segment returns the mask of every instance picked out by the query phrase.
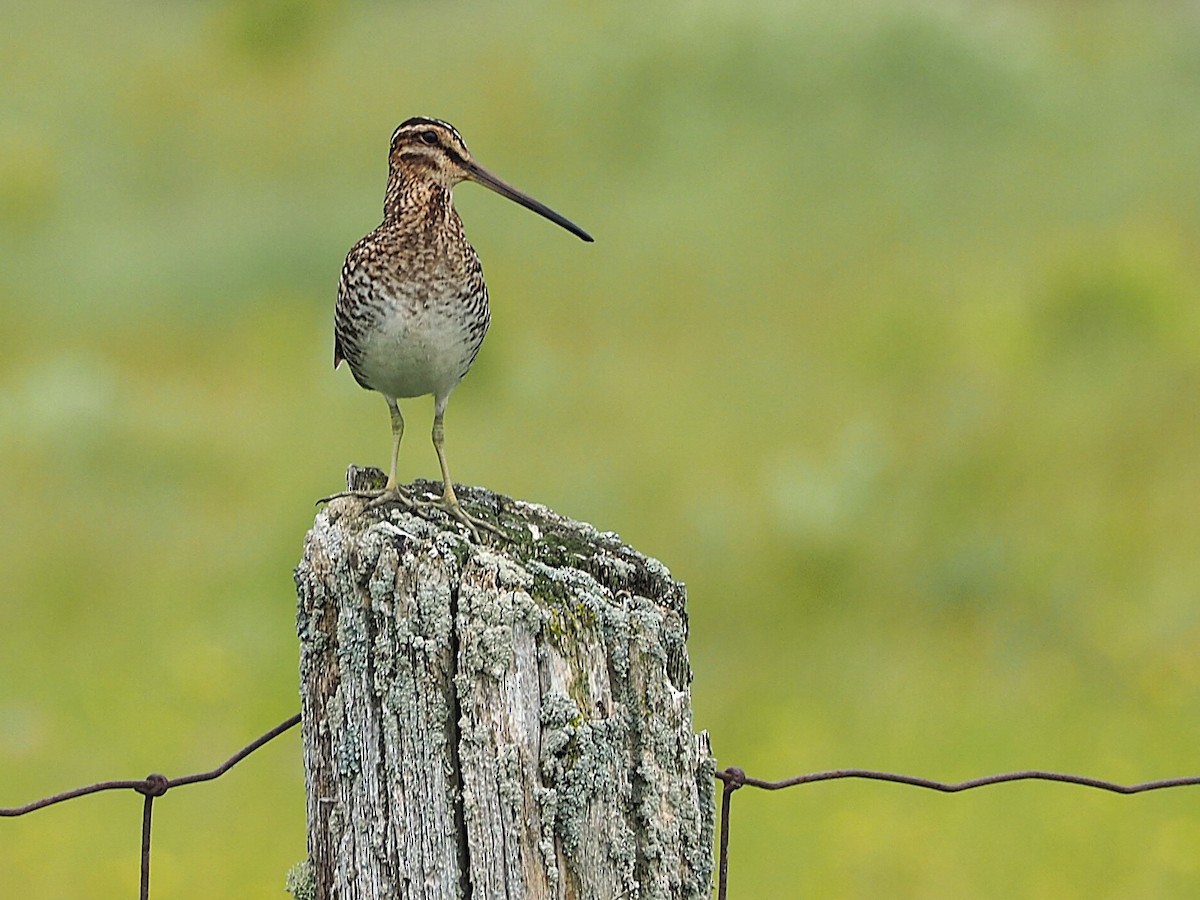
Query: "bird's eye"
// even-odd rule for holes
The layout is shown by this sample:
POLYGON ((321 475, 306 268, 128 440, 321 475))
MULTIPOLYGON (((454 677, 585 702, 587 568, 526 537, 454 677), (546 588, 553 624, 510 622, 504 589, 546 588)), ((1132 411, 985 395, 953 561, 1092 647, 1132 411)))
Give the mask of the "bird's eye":
POLYGON ((420 134, 420 138, 424 143, 432 145, 437 143, 437 134, 432 131, 425 131, 420 134))

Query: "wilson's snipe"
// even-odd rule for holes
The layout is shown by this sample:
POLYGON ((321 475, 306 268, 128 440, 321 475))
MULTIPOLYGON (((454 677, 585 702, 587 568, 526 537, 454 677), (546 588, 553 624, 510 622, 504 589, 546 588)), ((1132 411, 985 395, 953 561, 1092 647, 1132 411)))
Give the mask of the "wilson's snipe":
POLYGON ((412 509, 421 503, 407 495, 397 483, 397 460, 404 424, 396 399, 434 395, 433 441, 444 483, 444 493, 438 504, 478 536, 477 527, 494 528, 464 512, 455 493, 445 455, 443 418, 450 394, 470 369, 490 324, 488 296, 478 255, 468 241, 452 202, 452 188, 461 181, 472 180, 542 215, 590 243, 590 235, 554 211, 497 178, 475 162, 456 129, 444 121, 416 116, 399 125, 391 139, 383 222, 350 249, 342 269, 335 312, 335 368, 344 359, 361 387, 382 393, 391 411, 392 449, 388 482, 382 491, 353 493, 373 499, 372 506, 393 501, 412 509))

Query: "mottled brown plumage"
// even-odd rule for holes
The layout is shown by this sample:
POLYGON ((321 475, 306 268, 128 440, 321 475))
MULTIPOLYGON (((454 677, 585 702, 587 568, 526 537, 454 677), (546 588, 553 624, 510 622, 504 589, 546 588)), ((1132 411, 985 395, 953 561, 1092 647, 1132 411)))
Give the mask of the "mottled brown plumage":
POLYGON ((443 419, 449 396, 474 363, 490 324, 488 295, 479 258, 468 241, 452 201, 452 188, 463 180, 475 181, 541 214, 589 242, 593 238, 568 220, 490 174, 475 162, 458 132, 446 122, 418 116, 402 123, 392 135, 383 222, 350 249, 341 273, 335 313, 334 367, 344 359, 361 387, 382 393, 391 410, 393 441, 389 480, 383 491, 368 494, 375 503, 399 502, 408 507, 419 505, 397 485, 397 460, 404 424, 396 400, 433 394, 435 405, 433 439, 445 483, 440 505, 477 535, 477 526, 490 527, 466 514, 456 498, 445 457, 443 419))

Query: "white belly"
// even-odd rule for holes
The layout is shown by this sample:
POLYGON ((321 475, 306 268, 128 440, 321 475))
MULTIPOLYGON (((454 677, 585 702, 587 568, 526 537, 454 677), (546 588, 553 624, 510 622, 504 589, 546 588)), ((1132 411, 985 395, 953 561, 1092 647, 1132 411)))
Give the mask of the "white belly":
POLYGON ((377 391, 394 398, 409 398, 432 394, 438 397, 446 397, 465 374, 484 336, 471 334, 469 318, 454 301, 418 305, 397 302, 374 328, 367 332, 362 348, 360 369, 364 379, 377 391))

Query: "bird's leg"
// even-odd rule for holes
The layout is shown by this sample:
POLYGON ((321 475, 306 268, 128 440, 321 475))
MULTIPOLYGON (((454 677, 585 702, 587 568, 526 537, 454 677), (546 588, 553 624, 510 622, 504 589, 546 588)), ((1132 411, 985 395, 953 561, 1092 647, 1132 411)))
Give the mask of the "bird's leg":
POLYGON ((317 503, 325 503, 335 499, 349 496, 370 501, 367 505, 368 510, 391 503, 397 503, 405 509, 410 510, 415 509, 415 503, 399 485, 397 480, 398 454, 404 430, 404 422, 396 400, 390 397, 386 397, 391 415, 392 449, 389 474, 385 488, 378 490, 345 491, 321 499, 317 503))
POLYGON ((392 448, 388 480, 382 492, 368 492, 376 494, 366 508, 374 508, 394 502, 398 503, 406 509, 414 509, 415 503, 399 485, 397 479, 398 457, 404 430, 404 422, 396 400, 389 397, 387 400, 391 416, 392 448))
POLYGON ((435 412, 432 431, 432 439, 439 462, 444 482, 444 492, 442 498, 435 504, 467 527, 475 541, 479 541, 479 529, 482 528, 504 538, 504 533, 493 524, 470 515, 462 507, 454 490, 444 449, 444 412, 447 398, 436 398, 435 403, 435 412))

